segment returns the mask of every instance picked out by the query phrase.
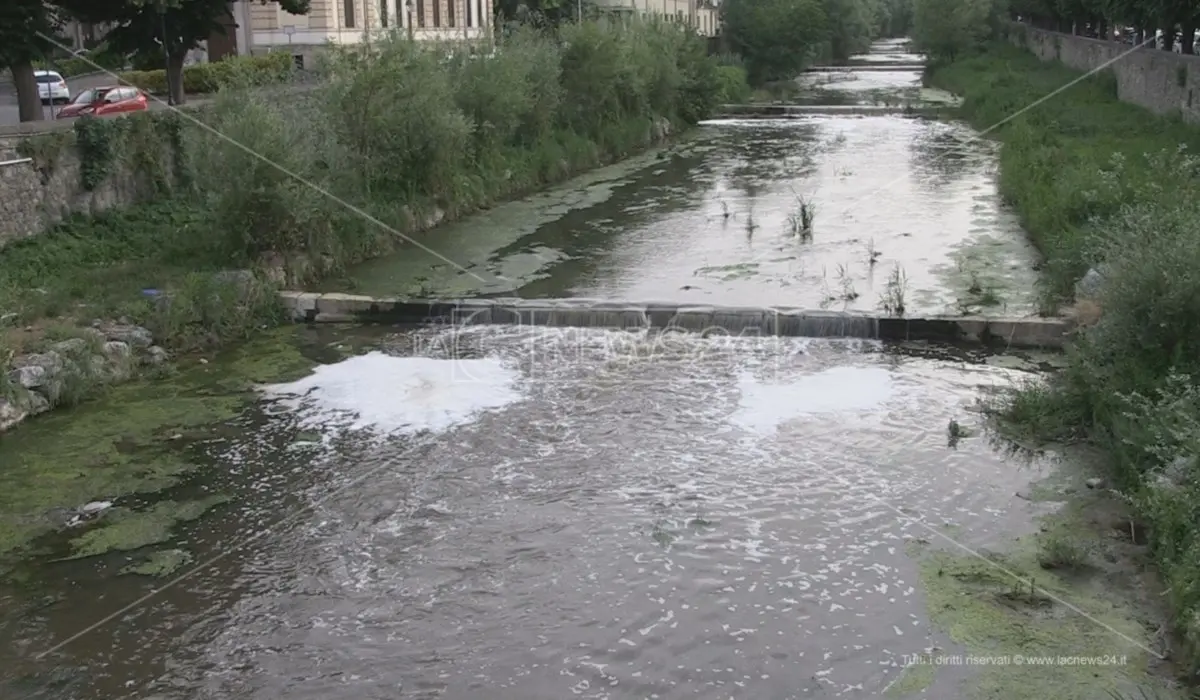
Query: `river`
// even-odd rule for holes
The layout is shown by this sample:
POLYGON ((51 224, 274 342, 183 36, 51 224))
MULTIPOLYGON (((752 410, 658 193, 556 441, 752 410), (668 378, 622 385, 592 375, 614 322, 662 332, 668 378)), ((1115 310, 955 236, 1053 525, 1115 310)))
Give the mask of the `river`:
MULTIPOLYGON (((55 700, 364 699, 754 698, 869 697, 1091 698, 1145 679, 1148 614, 1126 569, 1109 569, 1105 589, 1038 569, 1031 543, 1051 526, 1045 519, 1088 473, 1061 453, 1020 451, 990 436, 979 408, 993 393, 1051 370, 1059 358, 846 340, 730 337, 600 329, 443 327, 282 329, 165 380, 123 388, 101 402, 41 418, 0 443, 4 544, 32 552, 0 577, 0 697, 55 700), (1126 654, 1133 662, 1090 668, 1007 669, 913 663, 915 656, 942 653, 1126 654), (40 506, 67 498, 103 501, 93 522, 40 506), (110 469, 137 474, 133 495, 94 492, 110 469)), ((350 274, 359 291, 395 293, 421 275, 426 290, 831 305, 817 284, 843 259, 860 294, 836 300, 836 307, 873 308, 887 269, 904 269, 912 309, 938 310, 963 304, 976 276, 998 297, 973 302, 1022 314, 1032 307, 1033 257, 995 193, 992 154, 960 126, 895 116, 707 125, 672 156, 649 156, 454 225, 429 239, 471 263, 466 274, 411 255, 375 261, 350 274), (811 241, 784 240, 785 203, 809 185, 819 211, 811 241), (879 248, 874 264, 853 262, 872 239, 879 248), (762 230, 742 229, 752 211, 762 230)))

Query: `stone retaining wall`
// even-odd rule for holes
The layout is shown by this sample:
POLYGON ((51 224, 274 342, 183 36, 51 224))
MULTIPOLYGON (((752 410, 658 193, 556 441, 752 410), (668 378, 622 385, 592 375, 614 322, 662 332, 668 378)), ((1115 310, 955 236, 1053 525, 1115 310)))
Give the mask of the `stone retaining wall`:
POLYGON ((1003 345, 1007 347, 1060 349, 1066 344, 1072 325, 1063 319, 1015 319, 962 317, 896 318, 846 312, 813 311, 786 307, 723 307, 662 303, 631 303, 577 299, 553 300, 491 299, 444 300, 408 300, 339 294, 281 292, 282 301, 295 320, 308 323, 353 322, 492 324, 618 328, 671 328, 703 333, 710 332, 738 335, 815 337, 849 337, 902 341, 961 342, 1003 345))
POLYGON ((1008 33, 1012 42, 1029 50, 1045 61, 1058 60, 1076 70, 1087 72, 1105 67, 1116 76, 1119 99, 1141 106, 1157 114, 1179 113, 1186 122, 1200 123, 1200 56, 1186 55, 1149 48, 1136 49, 1128 44, 1093 39, 1034 28, 1020 23, 1008 33))

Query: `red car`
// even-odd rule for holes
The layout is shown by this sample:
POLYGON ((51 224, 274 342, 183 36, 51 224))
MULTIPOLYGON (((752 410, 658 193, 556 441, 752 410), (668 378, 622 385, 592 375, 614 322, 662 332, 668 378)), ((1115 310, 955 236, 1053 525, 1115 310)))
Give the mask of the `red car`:
POLYGON ((89 89, 80 93, 57 113, 56 118, 72 118, 85 115, 102 116, 144 111, 149 108, 149 101, 146 95, 137 88, 125 86, 112 86, 89 89))

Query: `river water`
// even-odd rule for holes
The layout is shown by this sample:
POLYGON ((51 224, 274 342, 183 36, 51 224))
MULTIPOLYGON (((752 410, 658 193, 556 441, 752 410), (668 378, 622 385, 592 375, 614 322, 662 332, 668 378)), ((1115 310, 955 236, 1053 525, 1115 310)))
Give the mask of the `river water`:
MULTIPOLYGON (((914 686, 901 684, 914 653, 964 649, 961 632, 973 623, 935 624, 947 600, 915 549, 933 542, 968 559, 1035 531, 1048 506, 1028 496, 1029 484, 1057 471, 1054 455, 1015 457, 990 441, 978 412, 981 398, 1042 373, 1055 358, 977 353, 859 341, 701 336, 653 331, 471 327, 289 329, 242 352, 260 360, 216 359, 181 376, 30 426, 23 445, 80 460, 25 479, 12 442, 0 446, 13 474, 0 481, 5 489, 50 488, 116 502, 96 521, 39 536, 36 557, 0 580, 0 698, 63 700, 370 699, 771 698, 911 696, 954 699, 981 685, 970 667, 941 668, 914 686), (154 473, 156 487, 134 495, 90 493, 78 485, 112 451, 126 468, 154 473), (163 406, 224 401, 205 424, 177 427, 163 406), (183 558, 156 578, 126 570, 159 554, 183 558), (124 543, 96 556, 78 556, 94 532, 124 543), (199 467, 162 466, 164 449, 199 467), (114 424, 128 412, 154 428, 114 424), (209 510, 182 517, 198 501, 209 510)), ((447 228, 446 237, 483 281, 445 267, 420 282, 429 289, 475 292, 699 299, 729 303, 820 303, 817 269, 845 260, 862 295, 838 304, 862 309, 889 266, 905 268, 912 308, 938 311, 958 303, 967 260, 1013 314, 1029 307, 1032 271, 1010 215, 995 201, 991 155, 960 126, 888 117, 773 124, 713 123, 679 155, 632 164, 447 228), (811 243, 784 239, 778 230, 792 186, 811 185, 821 211, 811 243), (853 262, 872 238, 881 252, 875 266, 853 262), (761 231, 739 230, 752 211, 761 231)), ((1028 638, 1079 640, 1068 607, 1015 622, 1028 638)), ((356 270, 361 292, 397 292, 412 254, 356 270)), ((1088 697, 1072 676, 1057 697, 1088 697)), ((1033 697, 1021 690, 979 697, 1033 697)), ((965 596, 947 606, 971 609, 965 596)))
MULTIPOLYGON (((763 304, 876 311, 900 284, 907 314, 986 313, 1020 316, 1034 312, 1037 254, 996 192, 996 146, 959 123, 894 116, 818 116, 794 120, 719 120, 706 123, 673 148, 593 173, 549 191, 446 226, 421 241, 434 253, 410 247, 359 266, 345 279, 329 281, 325 289, 375 295, 515 295, 529 297, 577 296, 737 305, 763 304), (794 231, 804 205, 814 212, 809 236, 794 231)), ((922 103, 935 97, 921 93, 919 71, 848 71, 806 74, 796 89, 809 100, 875 103, 922 103)), ((883 45, 881 55, 896 54, 896 45, 883 45)))

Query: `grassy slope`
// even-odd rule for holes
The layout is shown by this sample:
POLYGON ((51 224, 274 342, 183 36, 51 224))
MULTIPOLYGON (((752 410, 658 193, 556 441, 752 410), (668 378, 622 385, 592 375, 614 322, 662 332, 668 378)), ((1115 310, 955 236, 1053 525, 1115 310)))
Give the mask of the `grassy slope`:
MULTIPOLYGON (((1200 667, 1200 461, 1200 329, 1200 160, 1188 155, 1200 147, 1200 129, 1117 101, 1113 77, 1103 75, 1088 79, 1022 114, 992 133, 1002 139, 1001 182, 1003 195, 1018 209, 1029 232, 1048 257, 1047 290, 1060 299, 1069 297, 1075 280, 1091 265, 1104 270, 1104 281, 1096 301, 1100 320, 1085 329, 1069 353, 1067 367, 1048 385, 1026 387, 1004 407, 1002 418, 1008 429, 1041 439, 1083 439, 1103 447, 1110 456, 1114 485, 1130 498, 1136 518, 1149 525, 1155 558, 1167 586, 1176 628, 1185 640, 1184 662, 1200 667)), ((931 77, 934 84, 965 95, 964 116, 981 128, 989 127, 1075 79, 1080 74, 1007 45, 995 45, 980 55, 937 70, 931 77)))
POLYGON ((981 131, 1008 119, 988 134, 1002 140, 1000 194, 1016 208, 1028 233, 1047 258, 1046 291, 1061 298, 1069 297, 1073 284, 1095 261, 1087 243, 1093 218, 1111 215, 1130 198, 1124 188, 1107 188, 1104 171, 1111 169, 1116 155, 1123 156, 1125 186, 1154 176, 1141 157, 1164 149, 1173 151, 1184 143, 1191 151, 1200 152, 1200 130, 1169 118, 1155 116, 1143 109, 1117 100, 1115 78, 1104 73, 1088 78, 1033 107, 1030 106, 1083 75, 1058 63, 1042 62, 1031 53, 1006 43, 996 43, 980 55, 937 69, 929 78, 932 85, 965 97, 960 115, 981 131))

